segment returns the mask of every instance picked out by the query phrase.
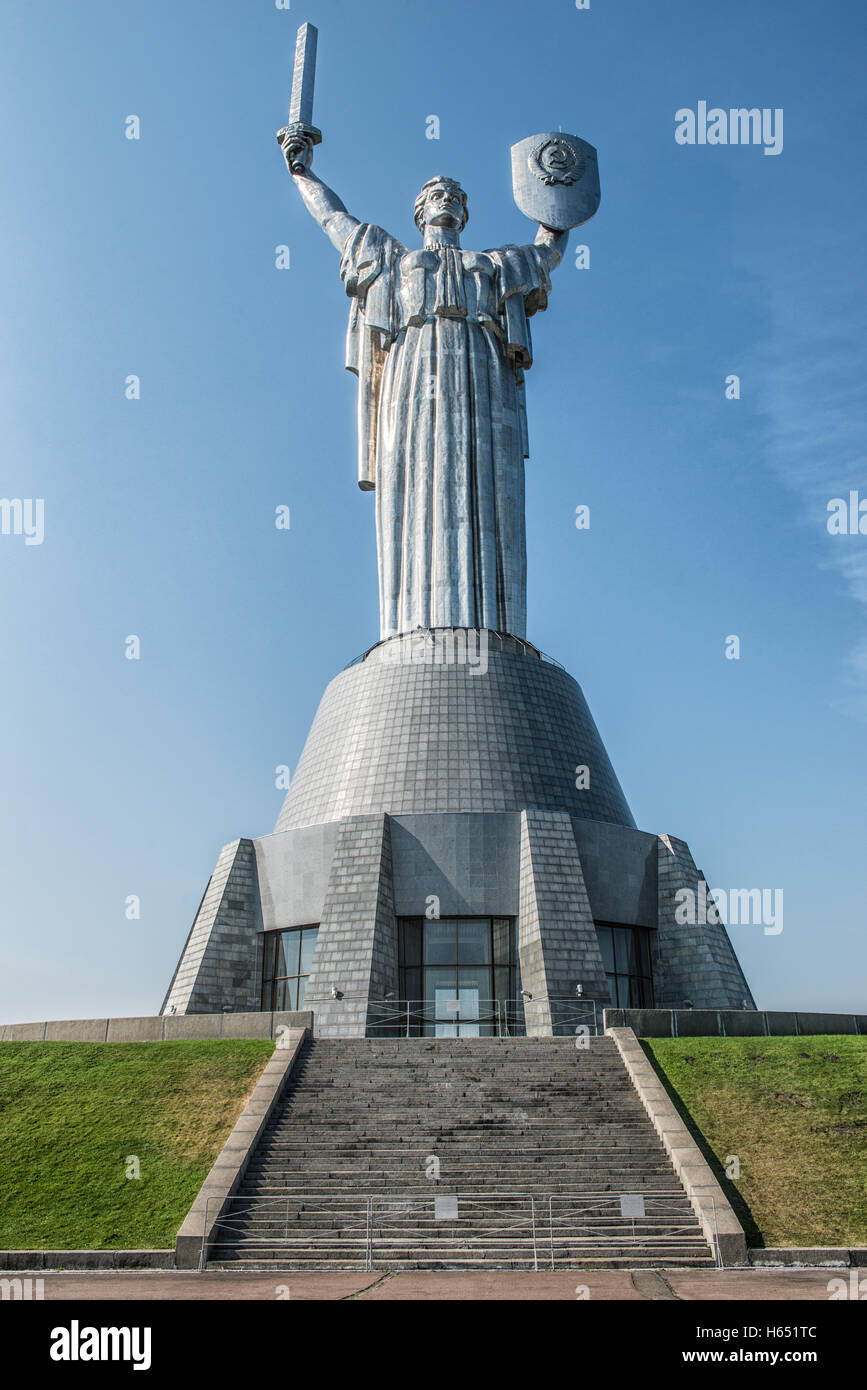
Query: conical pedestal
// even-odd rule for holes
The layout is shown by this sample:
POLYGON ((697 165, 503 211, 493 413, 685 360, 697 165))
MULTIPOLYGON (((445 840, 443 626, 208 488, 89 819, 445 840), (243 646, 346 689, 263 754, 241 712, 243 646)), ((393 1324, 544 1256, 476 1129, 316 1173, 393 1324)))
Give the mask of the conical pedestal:
POLYGON ((206 893, 164 1007, 179 1013, 293 1006, 301 993, 321 1035, 359 1036, 407 1021, 407 1029, 476 1035, 517 1027, 535 1035, 572 1031, 608 1004, 740 1008, 754 1004, 723 926, 685 926, 677 918, 684 888, 706 902, 706 886, 684 842, 638 830, 578 683, 527 643, 496 634, 441 631, 382 642, 330 682, 322 699, 273 834, 227 845, 206 893))

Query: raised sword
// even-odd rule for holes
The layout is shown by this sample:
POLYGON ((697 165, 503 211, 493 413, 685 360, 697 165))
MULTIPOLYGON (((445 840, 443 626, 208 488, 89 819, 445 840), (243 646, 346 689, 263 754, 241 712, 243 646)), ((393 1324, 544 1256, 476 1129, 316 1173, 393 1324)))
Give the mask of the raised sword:
POLYGON ((277 134, 278 141, 285 151, 291 172, 296 173, 306 167, 303 161, 295 158, 307 148, 311 148, 322 141, 321 131, 312 124, 316 58, 318 29, 306 21, 298 30, 296 44, 289 113, 287 125, 277 134))

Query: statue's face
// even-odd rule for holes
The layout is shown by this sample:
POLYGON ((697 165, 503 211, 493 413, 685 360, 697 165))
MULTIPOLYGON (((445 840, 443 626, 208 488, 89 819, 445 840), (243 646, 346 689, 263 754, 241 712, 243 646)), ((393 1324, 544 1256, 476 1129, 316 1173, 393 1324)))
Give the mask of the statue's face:
POLYGON ((464 219, 464 209, 462 199, 458 191, 448 185, 436 185, 427 192, 424 211, 424 225, 461 229, 464 219))

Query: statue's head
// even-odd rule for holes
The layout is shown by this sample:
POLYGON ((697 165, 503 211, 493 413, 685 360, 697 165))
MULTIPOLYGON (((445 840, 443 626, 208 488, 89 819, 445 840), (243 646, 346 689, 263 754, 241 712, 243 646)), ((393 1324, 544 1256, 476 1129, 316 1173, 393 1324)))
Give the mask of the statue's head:
POLYGON ((462 231, 468 220, 468 199, 459 182, 444 176, 435 176, 424 184, 415 202, 414 219, 420 231, 424 232, 426 227, 442 227, 462 231))

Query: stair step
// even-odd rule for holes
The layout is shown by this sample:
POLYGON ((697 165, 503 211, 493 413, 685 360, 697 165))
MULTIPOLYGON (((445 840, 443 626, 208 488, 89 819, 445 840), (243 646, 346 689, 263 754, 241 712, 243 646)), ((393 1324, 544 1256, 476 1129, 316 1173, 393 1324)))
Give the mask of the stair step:
POLYGON ((552 1267, 649 1268, 662 1264, 704 1268, 714 1263, 700 1225, 609 1038, 593 1038, 589 1048, 576 1049, 574 1039, 392 1039, 308 1040, 278 1111, 261 1136, 237 1196, 230 1201, 210 1247, 207 1268, 284 1269, 436 1269, 552 1267), (642 1193, 647 1203, 645 1216, 631 1221, 620 1216, 618 1198, 621 1193, 642 1193), (459 1220, 436 1220, 434 1198, 457 1194, 459 1220), (439 1177, 435 1183, 424 1171, 431 1156, 440 1160, 439 1177))

